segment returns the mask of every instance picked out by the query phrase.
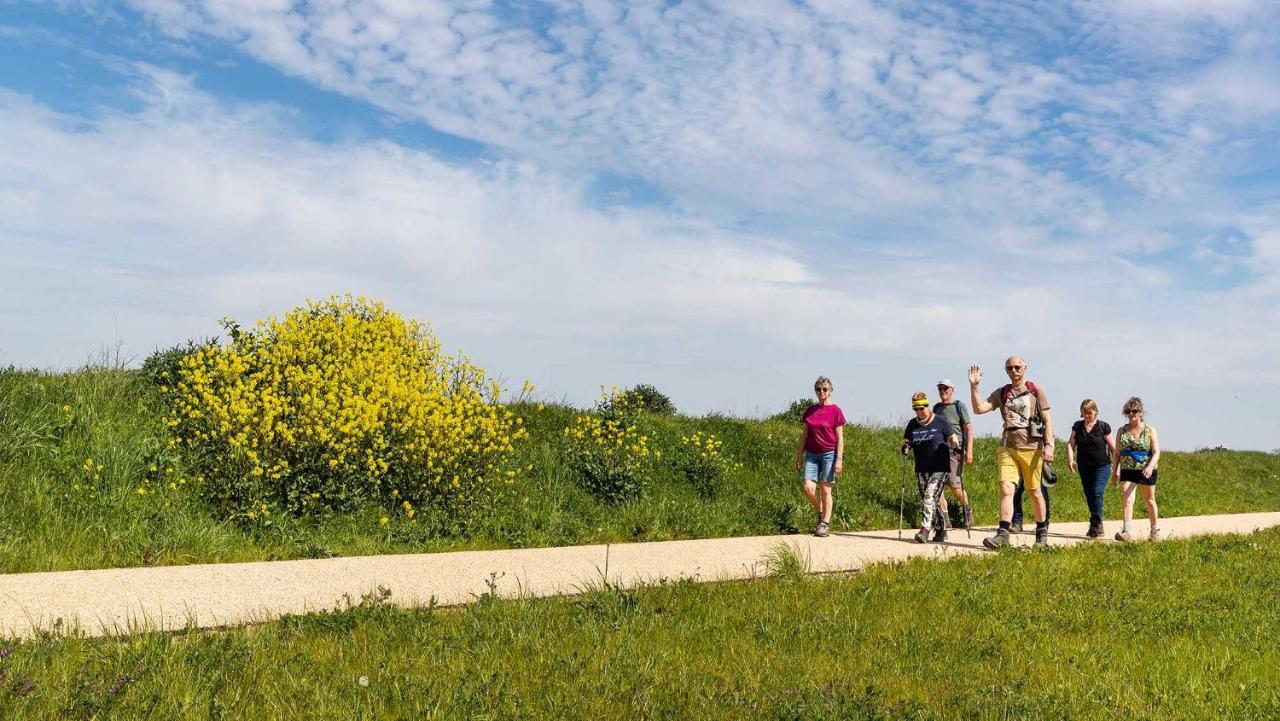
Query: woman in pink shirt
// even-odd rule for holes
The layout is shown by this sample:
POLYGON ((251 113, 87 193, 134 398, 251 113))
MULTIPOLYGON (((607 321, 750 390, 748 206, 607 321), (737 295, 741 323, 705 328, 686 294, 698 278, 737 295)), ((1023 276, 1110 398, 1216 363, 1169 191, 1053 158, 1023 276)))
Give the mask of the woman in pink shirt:
POLYGON ((796 464, 797 470, 803 470, 803 484, 805 496, 818 514, 818 522, 814 534, 819 537, 828 537, 833 503, 833 487, 836 475, 842 472, 842 460, 844 445, 843 430, 846 420, 840 408, 832 402, 832 383, 824 375, 815 380, 814 389, 818 402, 808 407, 803 414, 804 431, 797 451, 796 464))

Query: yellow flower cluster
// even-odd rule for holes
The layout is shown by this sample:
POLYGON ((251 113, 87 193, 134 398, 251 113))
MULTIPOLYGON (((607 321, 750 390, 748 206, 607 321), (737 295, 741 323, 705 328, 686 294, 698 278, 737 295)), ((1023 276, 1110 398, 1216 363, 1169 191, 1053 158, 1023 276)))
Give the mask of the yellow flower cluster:
POLYGON ((698 431, 689 436, 682 436, 681 441, 687 448, 700 455, 701 458, 714 458, 719 457, 719 450, 723 445, 723 441, 717 439, 715 435, 709 433, 705 434, 700 431, 698 431))
POLYGON ((660 457, 660 451, 651 451, 648 446, 648 436, 640 434, 634 424, 623 426, 622 421, 601 418, 590 414, 584 414, 577 417, 573 426, 566 428, 565 433, 573 445, 597 452, 616 454, 627 454, 642 458, 655 454, 660 457))
POLYGON ((640 432, 635 423, 635 415, 625 394, 615 388, 603 394, 598 413, 580 414, 564 432, 568 445, 569 464, 589 491, 605 500, 620 501, 635 497, 641 493, 647 482, 649 460, 661 458, 661 450, 650 449, 648 436, 640 432))
POLYGON ((71 497, 96 501, 101 494, 101 475, 104 468, 102 462, 97 462, 92 458, 87 458, 80 467, 80 473, 75 476, 71 483, 71 497))
POLYGON ((170 400, 166 421, 176 441, 205 477, 206 494, 231 514, 261 517, 277 506, 296 513, 373 499, 389 503, 474 497, 490 482, 503 478, 500 467, 524 432, 521 420, 497 402, 502 388, 463 356, 447 356, 427 326, 403 318, 379 302, 348 296, 337 296, 290 311, 283 319, 268 318, 249 331, 225 320, 232 344, 199 348, 181 360, 179 377, 163 390, 170 400))
POLYGON ((677 454, 677 467, 695 489, 704 496, 713 497, 718 494, 728 471, 741 468, 741 463, 735 463, 722 453, 724 442, 713 434, 697 431, 689 435, 681 437, 681 453, 677 454))

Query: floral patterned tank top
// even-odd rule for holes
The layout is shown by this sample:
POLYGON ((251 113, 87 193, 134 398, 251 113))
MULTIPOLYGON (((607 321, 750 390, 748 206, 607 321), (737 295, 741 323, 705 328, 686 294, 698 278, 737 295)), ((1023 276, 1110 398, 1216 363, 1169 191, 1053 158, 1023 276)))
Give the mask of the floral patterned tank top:
POLYGON ((1127 426, 1121 430, 1117 440, 1120 455, 1119 466, 1121 470, 1143 470, 1150 461, 1152 444, 1151 440, 1150 427, 1144 423, 1142 430, 1136 435, 1132 434, 1127 426))

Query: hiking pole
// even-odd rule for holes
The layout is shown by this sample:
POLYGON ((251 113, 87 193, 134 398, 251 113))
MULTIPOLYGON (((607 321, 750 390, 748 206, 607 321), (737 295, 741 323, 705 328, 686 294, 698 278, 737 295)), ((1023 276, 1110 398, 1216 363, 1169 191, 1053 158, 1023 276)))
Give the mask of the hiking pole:
POLYGON ((904 519, 905 495, 905 488, 908 460, 908 446, 903 445, 903 452, 902 483, 900 498, 900 510, 898 532, 898 539, 901 540, 902 536, 902 531, 904 519))
MULTIPOLYGON (((963 450, 957 450, 955 454, 957 458, 957 466, 961 472, 961 479, 965 466, 965 455, 963 450)), ((967 540, 971 540, 971 523, 968 516, 965 514, 962 506, 961 514, 965 523, 966 532, 967 536, 967 540)), ((971 499, 968 498, 966 490, 966 500, 970 502, 963 505, 971 505, 971 499)), ((961 481, 961 487, 963 490, 963 481, 961 481)))

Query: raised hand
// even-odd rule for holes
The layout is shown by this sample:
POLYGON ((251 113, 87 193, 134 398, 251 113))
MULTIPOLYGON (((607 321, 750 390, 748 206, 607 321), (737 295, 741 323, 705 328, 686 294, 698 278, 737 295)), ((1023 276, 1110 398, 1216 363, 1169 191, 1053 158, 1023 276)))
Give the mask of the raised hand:
POLYGON ((969 381, 972 386, 979 386, 982 380, 982 371, 978 365, 971 365, 969 372, 969 381))

